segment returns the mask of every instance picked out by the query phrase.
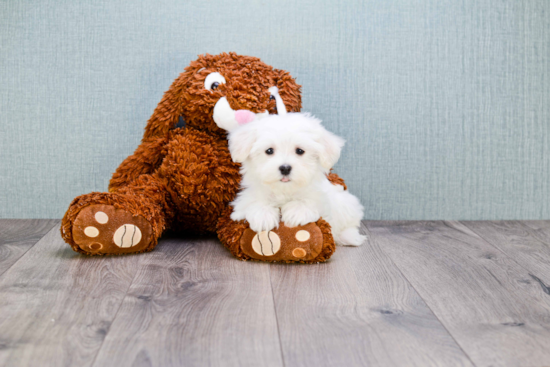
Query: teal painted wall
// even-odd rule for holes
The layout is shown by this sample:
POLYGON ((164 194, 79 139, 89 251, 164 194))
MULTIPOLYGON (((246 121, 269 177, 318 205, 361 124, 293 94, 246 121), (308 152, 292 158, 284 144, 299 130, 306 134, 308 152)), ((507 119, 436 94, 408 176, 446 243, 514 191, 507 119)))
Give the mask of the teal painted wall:
POLYGON ((172 81, 197 54, 230 51, 261 57, 265 62, 290 71, 303 86, 304 109, 323 119, 327 127, 349 141, 336 168, 365 206, 365 219, 550 219, 550 2, 546 0, 516 1, 490 0, 393 0, 336 2, 324 0, 236 1, 33 1, 13 0, 0 3, 0 218, 61 217, 74 196, 92 191, 105 191, 112 171, 137 146, 147 119, 172 81))

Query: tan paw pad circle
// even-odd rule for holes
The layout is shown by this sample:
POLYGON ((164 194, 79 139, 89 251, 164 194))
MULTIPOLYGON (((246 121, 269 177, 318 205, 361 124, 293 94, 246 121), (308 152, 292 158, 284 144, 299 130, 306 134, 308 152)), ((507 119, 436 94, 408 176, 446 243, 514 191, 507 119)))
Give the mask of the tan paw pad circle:
POLYGON ((109 218, 107 214, 101 211, 98 211, 94 216, 96 221, 101 224, 105 224, 108 222, 109 218))
POLYGON ((305 230, 301 230, 296 233, 295 237, 298 241, 303 242, 307 241, 310 237, 310 233, 307 231, 305 230))
POLYGON ((294 257, 301 258, 305 256, 306 255, 306 251, 302 248, 295 248, 292 252, 292 254, 294 257))
POLYGON ((90 243, 89 247, 91 250, 96 251, 101 250, 99 249, 103 248, 103 245, 99 243, 95 242, 91 244, 90 243))
POLYGON ((96 227, 90 226, 89 226, 84 229, 84 231, 85 235, 92 238, 96 237, 99 235, 99 231, 96 227))
POLYGON ((255 252, 260 255, 265 256, 271 256, 277 253, 281 246, 281 241, 279 237, 275 232, 269 231, 263 231, 255 235, 252 241, 252 247, 255 252))
POLYGON ((113 238, 113 240, 116 245, 122 248, 127 248, 132 247, 138 244, 142 238, 142 234, 140 228, 132 224, 124 224, 115 231, 113 238))

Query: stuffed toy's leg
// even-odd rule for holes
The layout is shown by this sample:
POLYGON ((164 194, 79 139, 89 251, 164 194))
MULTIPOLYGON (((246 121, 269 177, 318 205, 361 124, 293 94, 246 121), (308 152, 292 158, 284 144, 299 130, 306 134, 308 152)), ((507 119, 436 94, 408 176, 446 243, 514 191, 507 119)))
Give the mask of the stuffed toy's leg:
POLYGON ((218 222, 217 233, 220 240, 231 252, 236 257, 243 260, 257 260, 266 261, 312 263, 323 262, 329 259, 335 250, 335 244, 331 232, 330 225, 322 219, 302 226, 290 228, 281 223, 278 228, 271 231, 258 234, 251 230, 245 220, 236 222, 230 219, 231 208, 228 208, 218 222))
POLYGON ((167 224, 174 217, 167 191, 161 181, 155 175, 145 174, 140 176, 127 186, 118 187, 114 192, 104 193, 94 192, 75 198, 71 204, 62 221, 61 232, 63 238, 75 251, 91 255, 122 254, 150 251, 154 248, 167 224))

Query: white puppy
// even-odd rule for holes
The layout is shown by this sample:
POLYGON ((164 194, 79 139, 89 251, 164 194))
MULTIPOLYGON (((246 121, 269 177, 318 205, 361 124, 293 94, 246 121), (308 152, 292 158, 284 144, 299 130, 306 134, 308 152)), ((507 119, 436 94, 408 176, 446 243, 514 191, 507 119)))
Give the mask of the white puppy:
POLYGON ((229 134, 229 148, 233 160, 242 164, 242 190, 232 203, 233 211, 231 216, 233 220, 248 220, 251 229, 258 233, 278 227, 280 219, 289 228, 317 221, 321 217, 330 224, 336 244, 357 246, 362 244, 366 238, 359 233, 360 221, 363 215, 363 208, 358 199, 340 186, 330 183, 326 175, 337 161, 345 141, 341 138, 327 131, 321 124, 319 120, 307 114, 289 113, 285 115, 271 115, 238 128, 229 134))

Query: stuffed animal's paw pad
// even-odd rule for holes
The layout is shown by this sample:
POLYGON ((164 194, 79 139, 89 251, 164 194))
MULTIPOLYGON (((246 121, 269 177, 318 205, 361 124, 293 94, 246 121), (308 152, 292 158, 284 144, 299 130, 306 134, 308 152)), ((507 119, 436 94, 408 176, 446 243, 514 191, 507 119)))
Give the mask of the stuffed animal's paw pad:
POLYGON ((150 224, 141 216, 134 216, 129 212, 125 210, 116 208, 110 205, 96 204, 83 208, 75 220, 73 227, 73 238, 76 244, 83 250, 90 253, 97 254, 123 253, 140 251, 148 245, 152 234, 152 229, 150 224))
POLYGON ((97 222, 101 224, 105 224, 108 222, 109 218, 107 214, 101 211, 99 211, 95 213, 94 217, 97 222))
POLYGON ((323 247, 323 238, 322 233, 318 226, 314 223, 309 223, 303 226, 293 227, 287 227, 284 223, 280 223, 279 227, 271 231, 265 231, 256 233, 250 229, 245 230, 241 239, 241 249, 245 255, 257 260, 272 261, 281 261, 292 262, 294 261, 307 262, 313 261, 320 253, 323 247))
POLYGON ((303 248, 297 247, 299 248, 295 248, 292 252, 292 255, 297 258, 303 258, 308 253, 303 248))
POLYGON ((277 253, 280 249, 281 245, 281 241, 279 236, 275 232, 271 231, 262 231, 254 236, 252 240, 252 248, 258 255, 265 256, 272 256, 277 253))
POLYGON ((304 230, 299 230, 295 235, 296 240, 303 242, 308 241, 311 236, 311 235, 308 231, 304 230))
POLYGON ((138 227, 132 224, 124 224, 115 231, 113 238, 115 244, 120 247, 123 248, 131 247, 137 245, 140 241, 142 236, 141 231, 138 227))

